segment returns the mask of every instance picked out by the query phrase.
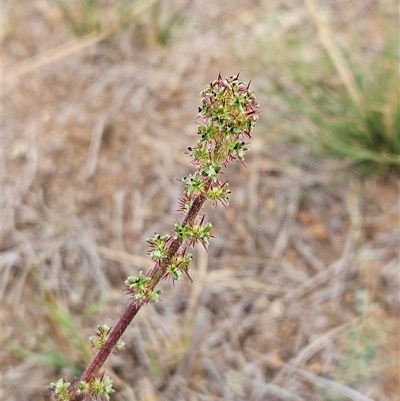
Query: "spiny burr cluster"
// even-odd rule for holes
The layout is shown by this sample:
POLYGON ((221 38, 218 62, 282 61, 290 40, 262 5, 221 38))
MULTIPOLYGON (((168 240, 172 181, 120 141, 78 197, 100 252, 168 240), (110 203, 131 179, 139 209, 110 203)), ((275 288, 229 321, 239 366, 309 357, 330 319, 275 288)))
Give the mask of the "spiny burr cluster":
POLYGON ((86 397, 109 399, 109 394, 113 393, 112 380, 99 371, 112 351, 118 351, 124 346, 120 338, 140 308, 147 303, 156 302, 160 299, 161 293, 156 287, 160 280, 170 278, 174 281, 186 276, 192 281, 189 275, 189 269, 192 256, 187 250, 199 242, 207 249, 211 236, 211 223, 204 224, 204 215, 199 217, 200 210, 207 199, 213 206, 220 202, 225 208, 229 203, 230 190, 227 181, 221 182, 218 178, 228 164, 238 160, 244 165, 244 155, 259 113, 255 97, 248 84, 240 81, 239 74, 224 79, 220 76, 202 92, 198 118, 198 140, 196 146, 187 148, 195 172, 180 180, 184 187, 184 193, 179 202, 179 210, 184 216, 182 222, 175 223, 173 234, 155 235, 147 240, 150 246, 149 253, 155 267, 145 276, 142 271, 136 276, 129 276, 125 281, 126 291, 131 298, 131 302, 113 329, 106 325, 98 326, 98 331, 89 340, 98 351, 94 359, 82 376, 71 384, 61 379, 50 385, 55 401, 81 401, 86 397))

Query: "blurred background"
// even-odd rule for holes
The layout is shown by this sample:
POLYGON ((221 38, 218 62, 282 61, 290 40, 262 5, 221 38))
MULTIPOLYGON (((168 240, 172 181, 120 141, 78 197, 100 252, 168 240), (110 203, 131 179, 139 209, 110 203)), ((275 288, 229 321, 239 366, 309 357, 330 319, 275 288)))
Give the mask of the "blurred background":
POLYGON ((129 300, 123 292, 125 277, 151 268, 146 241, 154 232, 169 233, 180 216, 176 211, 183 186, 177 179, 191 173, 190 159, 184 152, 197 141, 195 118, 203 89, 220 74, 228 77, 240 71, 240 79, 250 81, 262 111, 246 160, 246 169, 239 163, 226 171, 232 191, 229 209, 205 207, 206 220, 214 224, 209 252, 196 248, 191 273, 193 281, 161 282, 162 301, 142 309, 123 337, 126 349, 110 358, 105 367, 117 391, 110 399, 118 401, 194 400, 399 401, 399 157, 400 153, 399 60, 399 12, 396 0, 337 1, 319 0, 237 0, 221 2, 206 0, 37 0, 2 0, 2 216, 1 303, 2 400, 49 400, 48 385, 61 377, 70 381, 80 375, 94 354, 88 339, 99 324, 114 325, 129 300))

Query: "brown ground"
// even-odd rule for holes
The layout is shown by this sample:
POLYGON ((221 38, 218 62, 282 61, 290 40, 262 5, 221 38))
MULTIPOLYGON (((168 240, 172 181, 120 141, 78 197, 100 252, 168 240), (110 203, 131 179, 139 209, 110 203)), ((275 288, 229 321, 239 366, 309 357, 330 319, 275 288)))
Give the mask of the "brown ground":
MULTIPOLYGON (((146 239, 156 231, 169 233, 179 216, 175 211, 182 187, 179 179, 190 172, 189 157, 182 152, 196 141, 195 119, 201 90, 219 74, 231 75, 240 70, 242 79, 251 81, 263 111, 244 168, 239 164, 227 170, 232 192, 230 209, 207 207, 206 218, 212 222, 214 238, 207 253, 197 248, 192 271, 193 285, 186 279, 178 283, 162 282, 162 301, 141 311, 124 337, 127 349, 110 359, 105 369, 117 388, 112 400, 210 400, 395 401, 399 398, 399 180, 397 174, 361 179, 345 163, 329 159, 317 160, 306 146, 291 145, 278 116, 284 108, 283 100, 268 91, 269 64, 261 69, 256 61, 242 56, 277 16, 288 23, 297 17, 311 33, 310 48, 317 38, 302 2, 264 2, 237 0, 230 2, 186 2, 166 47, 161 46, 155 35, 163 29, 156 27, 146 7, 131 28, 117 32, 86 46, 81 37, 70 52, 47 55, 43 52, 74 40, 56 2, 6 1, 2 2, 3 15, 2 264, 0 289, 2 300, 2 400, 12 401, 49 399, 48 384, 62 377, 70 380, 81 372, 92 356, 87 339, 98 324, 114 325, 128 300, 122 292, 124 277, 152 267, 145 253, 146 239)), ((350 35, 372 22, 368 7, 341 8, 342 1, 330 10, 337 27, 350 35)), ((116 17, 111 3, 103 2, 104 19, 116 17)), ((371 32, 370 43, 380 42, 371 32)), ((162 2, 167 15, 169 2, 162 2)), ((163 14, 157 21, 163 27, 163 14)))

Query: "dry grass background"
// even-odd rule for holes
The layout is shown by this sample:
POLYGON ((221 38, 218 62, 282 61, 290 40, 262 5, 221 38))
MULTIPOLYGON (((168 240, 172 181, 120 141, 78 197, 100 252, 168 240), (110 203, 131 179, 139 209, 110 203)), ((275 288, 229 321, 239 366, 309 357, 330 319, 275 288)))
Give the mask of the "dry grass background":
MULTIPOLYGON (((299 32, 308 39, 306 58, 322 52, 311 15, 302 1, 163 1, 160 14, 154 17, 153 1, 134 2, 135 17, 124 29, 118 24, 115 3, 100 2, 101 31, 76 39, 56 1, 2 1, 3 24, 2 251, 1 287, 2 311, 2 399, 9 401, 49 399, 47 385, 61 377, 69 380, 80 373, 92 356, 87 339, 98 324, 114 324, 128 301, 122 292, 124 277, 152 267, 145 254, 147 238, 155 232, 171 232, 182 184, 174 179, 190 173, 189 158, 183 152, 196 141, 195 119, 201 90, 219 74, 231 75, 240 70, 242 79, 251 81, 263 112, 246 160, 247 170, 238 164, 227 171, 232 191, 230 210, 206 208, 206 218, 213 223, 213 239, 208 254, 197 248, 191 275, 195 283, 184 280, 174 285, 164 281, 162 302, 143 308, 124 336, 126 350, 110 359, 105 367, 118 389, 112 400, 196 400, 399 401, 399 314, 398 239, 399 180, 396 174, 361 179, 346 162, 316 158, 307 146, 293 143, 279 119, 289 111, 283 99, 269 89, 280 65, 273 62, 288 33, 299 32), (168 19, 178 9, 178 15, 166 45, 161 45, 160 33, 168 33, 168 19)), ((354 39, 361 48, 372 48, 372 57, 379 57, 383 29, 395 7, 395 2, 380 2, 380 13, 374 1, 356 2, 323 2, 342 44, 354 39)))

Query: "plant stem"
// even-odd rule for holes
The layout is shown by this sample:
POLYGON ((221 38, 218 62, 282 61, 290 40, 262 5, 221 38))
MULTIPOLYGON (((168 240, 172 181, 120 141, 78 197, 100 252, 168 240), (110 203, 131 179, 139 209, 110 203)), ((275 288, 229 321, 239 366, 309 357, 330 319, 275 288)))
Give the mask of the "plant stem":
MULTIPOLYGON (((118 341, 140 309, 144 304, 132 301, 128 306, 111 332, 108 338, 100 350, 98 351, 93 360, 83 374, 80 380, 87 382, 92 378, 98 374, 104 363, 115 348, 118 341)), ((167 252, 167 256, 160 264, 155 266, 153 270, 149 272, 148 276, 151 277, 151 288, 154 288, 165 275, 167 269, 182 243, 182 240, 175 238, 170 244, 167 252)), ((193 224, 203 205, 206 199, 205 194, 199 194, 194 200, 188 212, 183 221, 182 226, 193 224)), ((70 386, 70 401, 82 401, 85 396, 77 393, 76 386, 70 386)), ((206 184, 206 190, 208 190, 211 184, 210 179, 206 184)))

